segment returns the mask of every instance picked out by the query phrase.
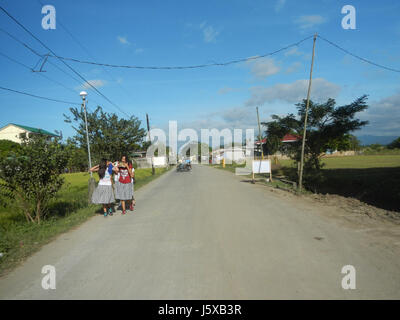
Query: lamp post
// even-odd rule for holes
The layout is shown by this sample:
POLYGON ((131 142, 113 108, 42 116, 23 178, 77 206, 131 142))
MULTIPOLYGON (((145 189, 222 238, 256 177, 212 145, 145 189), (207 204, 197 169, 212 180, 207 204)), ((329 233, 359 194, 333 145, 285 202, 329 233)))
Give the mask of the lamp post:
MULTIPOLYGON (((83 91, 81 91, 80 94, 81 97, 83 102, 84 114, 86 131, 87 145, 88 151, 89 165, 89 169, 92 168, 91 158, 90 147, 89 139, 88 134, 87 116, 86 109, 86 100, 87 92, 83 91)), ((91 171, 90 173, 91 177, 93 176, 91 171)))
MULTIPOLYGON (((85 123, 86 131, 87 145, 88 151, 89 169, 92 168, 91 158, 90 147, 88 132, 87 118, 86 107, 86 100, 87 92, 83 91, 79 93, 82 99, 83 103, 83 104, 85 123)), ((88 202, 90 205, 91 201, 92 195, 96 186, 96 185, 95 181, 93 177, 93 174, 90 170, 90 178, 88 182, 88 202)))

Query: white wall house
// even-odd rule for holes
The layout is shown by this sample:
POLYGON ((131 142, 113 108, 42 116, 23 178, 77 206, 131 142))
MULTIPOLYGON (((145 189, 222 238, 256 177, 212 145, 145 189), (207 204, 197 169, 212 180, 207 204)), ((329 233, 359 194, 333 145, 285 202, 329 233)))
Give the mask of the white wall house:
POLYGON ((31 135, 38 134, 39 134, 51 137, 59 137, 56 134, 39 128, 35 128, 16 124, 11 123, 1 128, 0 129, 0 140, 9 140, 18 143, 22 143, 22 141, 24 137, 29 138, 33 136, 31 135))
POLYGON ((244 162, 246 157, 246 152, 245 148, 241 147, 235 147, 237 146, 233 147, 229 147, 227 148, 214 150, 212 153, 212 163, 215 164, 219 164, 224 158, 226 163, 234 163, 232 162, 240 163, 244 162))

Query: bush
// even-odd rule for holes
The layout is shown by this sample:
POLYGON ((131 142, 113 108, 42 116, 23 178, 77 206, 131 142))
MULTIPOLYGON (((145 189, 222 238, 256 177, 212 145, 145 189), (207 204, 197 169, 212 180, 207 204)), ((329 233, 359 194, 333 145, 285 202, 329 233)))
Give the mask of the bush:
POLYGON ((388 147, 387 145, 388 149, 400 149, 400 137, 394 140, 389 144, 388 143, 388 147))

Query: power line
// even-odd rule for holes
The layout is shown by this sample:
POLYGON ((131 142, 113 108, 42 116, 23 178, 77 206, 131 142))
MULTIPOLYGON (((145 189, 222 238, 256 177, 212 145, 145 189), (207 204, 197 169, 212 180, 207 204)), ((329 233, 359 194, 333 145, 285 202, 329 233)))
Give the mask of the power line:
POLYGON ((77 59, 64 57, 60 56, 49 56, 51 57, 74 62, 78 63, 96 65, 100 66, 116 68, 137 69, 167 70, 172 70, 193 69, 210 67, 217 66, 227 66, 233 64, 255 60, 269 56, 273 55, 299 45, 303 42, 313 37, 314 36, 309 36, 295 43, 291 44, 269 53, 264 54, 251 57, 238 59, 220 63, 216 62, 205 64, 185 66, 148 66, 126 65, 119 65, 113 64, 101 63, 90 61, 85 61, 77 59))
POLYGON ((317 35, 318 37, 331 45, 344 52, 347 54, 352 56, 362 61, 380 68, 390 71, 400 73, 400 70, 385 66, 374 62, 359 56, 353 53, 333 42, 319 35, 317 35))
MULTIPOLYGON (((59 59, 62 63, 70 69, 74 73, 86 83, 94 90, 106 100, 111 104, 116 107, 119 111, 123 113, 128 117, 130 117, 129 115, 102 93, 79 73, 69 65, 63 60, 59 59)), ((50 48, 45 44, 15 18, 6 10, 1 6, 0 5, 0 9, 10 18, 23 29, 32 37, 37 41, 50 52, 51 52, 53 56, 57 57, 57 54, 50 48)))
MULTIPOLYGON (((292 47, 297 46, 303 42, 313 37, 312 35, 297 42, 272 52, 265 54, 257 56, 246 58, 220 63, 215 62, 208 64, 197 65, 187 66, 147 66, 125 65, 121 65, 101 63, 96 62, 92 61, 85 61, 77 59, 65 57, 54 55, 49 55, 49 57, 57 58, 62 60, 66 60, 78 63, 95 65, 107 67, 117 68, 140 69, 168 70, 177 69, 189 69, 202 68, 216 66, 224 66, 237 63, 249 61, 262 58, 268 56, 273 55, 280 52, 288 49, 292 47)), ((351 56, 364 62, 389 71, 400 73, 400 70, 377 63, 353 53, 337 44, 327 39, 320 35, 317 35, 317 37, 347 54, 351 56)), ((12 38, 27 48, 35 54, 41 57, 44 57, 38 53, 28 45, 13 36, 6 31, 0 28, 0 32, 1 31, 7 34, 12 38)))
MULTIPOLYGON (((1 28, 0 27, 0 31, 1 31, 17 42, 25 47, 40 58, 44 58, 45 55, 39 53, 27 44, 11 34, 5 30, 1 28)), ((50 64, 61 72, 63 73, 81 85, 81 81, 76 78, 69 73, 64 70, 51 61, 47 59, 47 63, 50 64)), ((3 54, 6 58, 16 63, 28 68, 32 71, 35 71, 31 68, 27 66, 22 63, 18 62, 12 58, 3 54)), ((93 101, 94 101, 100 105, 100 103, 93 99, 93 101)))
MULTIPOLYGON (((43 77, 52 82, 57 84, 61 86, 69 91, 74 92, 72 93, 76 94, 78 93, 74 90, 51 78, 47 76, 41 72, 37 72, 34 74, 38 74, 43 77)), ((23 63, 20 62, 16 60, 1 52, 0 51, 0 55, 21 66, 33 72, 33 69, 23 63)), ((92 112, 92 110, 87 104, 87 109, 92 112)), ((95 100, 93 98, 93 101, 97 103, 99 106, 99 103, 95 100)), ((62 69, 59 70, 63 71, 62 69)), ((14 92, 16 92, 15 89, 14 92)))
MULTIPOLYGON (((74 90, 65 86, 65 85, 49 77, 42 72, 35 72, 35 74, 37 74, 58 85, 61 86, 69 91, 74 92, 72 93, 76 94, 78 93, 74 90)), ((16 60, 1 52, 0 51, 0 55, 21 66, 31 71, 32 72, 34 72, 34 70, 28 66, 16 60)))
POLYGON ((12 92, 37 98, 51 101, 60 103, 76 105, 80 105, 80 103, 78 103, 66 101, 40 96, 35 95, 30 93, 20 91, 8 88, 2 87, 0 85, 0 89, 12 92))
MULTIPOLYGON (((64 25, 60 19, 61 18, 57 18, 57 24, 61 26, 61 27, 73 40, 87 55, 90 59, 95 60, 96 60, 87 48, 77 39, 72 32, 70 32, 68 28, 64 25)), ((119 86, 122 91, 130 98, 130 94, 127 89, 120 84, 111 74, 104 66, 101 66, 103 71, 119 86)), ((37 0, 37 1, 41 6, 45 6, 41 0, 37 0)))
POLYGON ((35 50, 27 44, 24 42, 20 40, 5 30, 1 28, 0 27, 0 31, 4 33, 14 40, 19 43, 25 47, 29 50, 36 55, 40 57, 44 57, 35 50))
MULTIPOLYGON (((41 72, 35 72, 35 74, 37 74, 58 85, 61 86, 67 90, 74 93, 75 94, 77 94, 78 93, 74 90, 57 81, 49 77, 41 72)), ((0 51, 0 55, 17 64, 31 71, 32 73, 34 70, 32 68, 21 62, 16 60, 5 54, 1 52, 0 51)), ((52 63, 51 64, 53 65, 63 72, 70 76, 70 75, 56 65, 52 63)), ((71 77, 74 79, 80 83, 82 83, 81 82, 72 76, 71 77)), ((93 99, 93 101, 100 105, 99 102, 93 99)), ((91 110, 87 105, 88 110, 91 111, 91 110)))
POLYGON ((0 55, 17 64, 21 66, 30 70, 31 71, 32 71, 34 70, 30 67, 26 65, 25 64, 18 61, 1 52, 0 51, 0 55))

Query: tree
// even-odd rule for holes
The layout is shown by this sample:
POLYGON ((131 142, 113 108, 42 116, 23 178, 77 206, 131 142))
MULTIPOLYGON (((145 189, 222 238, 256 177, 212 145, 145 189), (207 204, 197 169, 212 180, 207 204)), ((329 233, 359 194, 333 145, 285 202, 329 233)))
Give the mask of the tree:
POLYGON ((400 137, 394 140, 389 144, 388 143, 388 147, 387 145, 388 149, 392 149, 399 148, 400 150, 400 137))
MULTIPOLYGON (((99 161, 103 157, 113 160, 120 159, 123 154, 129 154, 141 148, 146 132, 141 126, 141 121, 136 117, 132 116, 128 119, 119 118, 115 113, 105 113, 99 105, 94 112, 87 112, 88 132, 91 152, 94 163, 99 161)), ((72 126, 76 133, 73 139, 82 150, 87 150, 86 135, 86 129, 84 119, 84 112, 82 108, 69 108, 72 116, 68 116, 64 114, 65 122, 76 124, 72 126)))
MULTIPOLYGON (((317 103, 310 101, 306 136, 305 153, 305 171, 319 170, 322 168, 321 157, 328 150, 338 150, 349 147, 351 143, 355 144, 354 140, 349 133, 359 129, 368 123, 355 118, 356 114, 367 109, 369 105, 365 104, 368 96, 364 95, 347 105, 337 106, 335 99, 329 99, 324 103, 317 103)), ((306 109, 306 99, 296 105, 298 110, 298 115, 290 114, 283 117, 272 115, 272 121, 262 123, 266 127, 267 141, 271 140, 271 150, 280 150, 286 153, 296 161, 300 161, 301 151, 301 139, 297 142, 283 144, 281 140, 285 134, 291 133, 303 137, 305 111, 306 109)))
POLYGON ((0 159, 3 158, 7 157, 10 153, 15 152, 17 152, 21 147, 18 143, 8 140, 0 140, 0 159))
POLYGON ((77 145, 77 143, 73 140, 69 138, 68 137, 66 145, 64 147, 68 155, 68 160, 67 167, 69 172, 82 172, 88 169, 88 160, 87 151, 77 145))
POLYGON ((57 139, 49 140, 45 136, 38 135, 24 141, 19 151, 10 153, 8 157, 0 159, 0 194, 7 199, 13 199, 26 217, 27 221, 40 224, 41 219, 45 216, 49 201, 53 198, 60 189, 64 181, 60 174, 62 173, 67 163, 67 154, 57 139))
POLYGON ((201 156, 205 156, 209 155, 210 152, 212 152, 212 148, 206 143, 191 141, 186 145, 184 150, 182 150, 186 157, 188 157, 191 155, 196 157, 198 161, 201 161, 201 156), (192 150, 192 155, 191 153, 192 150))

